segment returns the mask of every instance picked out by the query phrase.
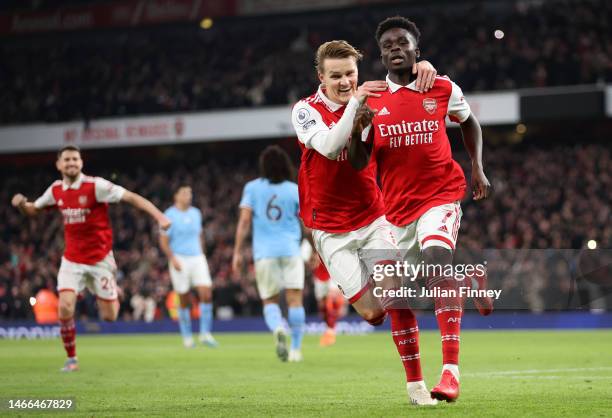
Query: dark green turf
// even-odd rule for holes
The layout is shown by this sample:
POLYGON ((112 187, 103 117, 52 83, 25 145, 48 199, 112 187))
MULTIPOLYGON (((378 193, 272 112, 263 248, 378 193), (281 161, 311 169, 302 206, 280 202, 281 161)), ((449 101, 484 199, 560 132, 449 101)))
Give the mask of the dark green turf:
MULTIPOLYGON (((65 358, 59 341, 0 341, 0 397, 74 397, 77 403, 76 411, 52 416, 75 414, 86 416, 198 416, 369 417, 432 416, 560 416, 569 417, 586 416, 603 417, 612 415, 612 331, 567 331, 489 332, 463 332, 461 357, 462 393, 458 403, 418 409, 408 404, 403 371, 390 336, 384 333, 364 336, 339 336, 337 346, 324 349, 318 347, 318 337, 306 337, 303 364, 281 363, 276 359, 271 334, 218 334, 219 348, 183 349, 178 335, 79 337, 77 342, 81 371, 63 375, 58 371, 65 358)), ((434 332, 423 332, 421 339, 421 354, 427 384, 431 387, 437 382, 441 361, 439 335, 434 332)))

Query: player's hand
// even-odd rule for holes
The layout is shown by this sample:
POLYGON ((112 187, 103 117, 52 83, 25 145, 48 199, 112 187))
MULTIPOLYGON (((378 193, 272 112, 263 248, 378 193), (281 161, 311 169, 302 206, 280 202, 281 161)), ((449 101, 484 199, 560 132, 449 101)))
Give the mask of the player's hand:
POLYGON ((489 181, 483 171, 482 167, 476 165, 472 167, 472 191, 474 200, 479 200, 487 198, 490 194, 491 190, 491 185, 489 181))
POLYGON ((314 251, 313 252, 309 260, 308 261, 308 265, 310 269, 314 271, 319 266, 321 262, 318 254, 314 251))
POLYGON ((164 215, 158 220, 158 221, 160 228, 165 231, 169 229, 171 225, 171 220, 164 215))
POLYGON ((14 195, 11 201, 12 206, 18 208, 20 208, 27 203, 27 199, 24 195, 19 193, 19 194, 14 195))
POLYGON ((182 266, 178 259, 177 258, 173 256, 170 261, 172 265, 175 270, 180 272, 182 270, 182 266))
POLYGON ((242 271, 243 262, 244 262, 242 254, 238 252, 234 252, 232 260, 232 269, 235 274, 240 274, 242 271))
POLYGON ((369 125, 370 125, 375 115, 375 111, 366 104, 358 108, 355 116, 353 124, 353 131, 358 132, 362 132, 369 125))
POLYGON ((417 75, 416 84, 416 89, 421 93, 429 91, 433 87, 437 73, 436 69, 433 66, 430 62, 424 60, 413 64, 412 73, 417 75))
POLYGON ((361 104, 365 103, 368 97, 382 97, 378 92, 386 91, 388 87, 386 81, 380 80, 376 80, 374 81, 368 81, 364 82, 361 86, 359 86, 354 96, 359 100, 361 104))

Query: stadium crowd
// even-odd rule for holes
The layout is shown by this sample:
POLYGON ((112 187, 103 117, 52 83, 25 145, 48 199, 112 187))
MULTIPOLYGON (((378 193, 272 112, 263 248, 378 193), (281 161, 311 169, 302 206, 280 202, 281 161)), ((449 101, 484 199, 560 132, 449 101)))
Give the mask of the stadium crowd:
MULTIPOLYGON (((601 248, 612 248, 611 204, 612 166, 609 147, 592 144, 577 146, 560 145, 551 148, 506 146, 488 149, 485 158, 487 173, 495 191, 490 199, 477 204, 467 196, 463 203, 464 216, 459 236, 459 249, 582 249, 589 240, 595 240, 601 248)), ((168 157, 164 166, 158 160, 141 156, 139 165, 119 161, 109 153, 101 160, 91 161, 85 152, 85 172, 102 176, 145 196, 163 209, 171 205, 173 192, 182 182, 193 184, 194 205, 202 209, 207 246, 206 251, 215 287, 214 300, 218 315, 258 315, 262 309, 255 290, 253 266, 246 277, 236 277, 230 269, 237 210, 243 185, 257 175, 254 158, 222 152, 200 152, 188 147, 180 157, 168 157)), ((58 175, 48 163, 43 170, 26 169, 3 173, 3 186, 0 190, 0 281, 0 320, 32 317, 29 298, 42 288, 54 289, 63 246, 62 221, 55 209, 29 221, 10 206, 10 196, 19 190, 34 200, 58 175)), ((127 205, 111 205, 110 215, 114 231, 114 249, 118 267, 118 282, 123 294, 120 316, 124 319, 163 318, 169 315, 166 298, 171 288, 166 260, 158 246, 158 233, 149 219, 127 205)), ((534 275, 532 271, 517 270, 511 279, 504 279, 503 287, 513 297, 513 306, 536 310, 561 308, 567 293, 566 284, 544 271, 534 275)), ((95 300, 89 295, 80 301, 81 317, 96 317, 95 300)), ((310 283, 305 291, 307 311, 317 312, 310 283)), ((469 167, 466 155, 458 152, 457 158, 464 168, 469 167)), ((284 144, 297 159, 298 148, 292 142, 284 144)))
POLYGON ((401 14, 415 19, 422 32, 421 46, 422 58, 430 60, 442 74, 447 74, 467 92, 502 89, 610 82, 612 77, 611 3, 604 0, 552 0, 544 2, 460 2, 380 5, 294 15, 226 18, 218 20, 210 30, 203 30, 194 24, 107 31, 98 31, 3 38, 0 44, 0 125, 41 121, 51 122, 113 116, 285 104, 309 94, 316 84, 312 71, 314 51, 319 44, 330 39, 346 39, 364 51, 365 59, 361 66, 362 80, 384 77, 373 35, 377 22, 390 15, 401 14), (503 38, 495 39, 494 31, 503 30, 503 38))

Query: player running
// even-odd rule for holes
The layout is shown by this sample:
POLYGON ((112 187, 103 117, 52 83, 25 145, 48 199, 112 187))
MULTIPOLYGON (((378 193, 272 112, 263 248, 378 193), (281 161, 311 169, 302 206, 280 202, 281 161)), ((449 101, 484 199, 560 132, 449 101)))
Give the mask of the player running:
POLYGON ((63 216, 64 226, 65 248, 58 274, 59 310, 60 330, 64 347, 68 357, 61 371, 70 372, 78 370, 78 362, 76 354, 76 331, 74 317, 77 294, 87 287, 96 295, 101 319, 108 321, 115 321, 118 315, 119 307, 115 275, 116 265, 112 250, 112 230, 108 215, 108 203, 126 202, 148 213, 164 229, 169 228, 172 222, 148 200, 139 195, 99 177, 91 177, 82 173, 83 162, 79 148, 71 145, 63 148, 59 151, 56 166, 62 176, 62 180, 56 180, 35 202, 29 202, 23 194, 16 194, 12 199, 12 205, 28 216, 36 216, 43 208, 57 207, 63 216))
MULTIPOLYGON (((405 253, 405 260, 418 265, 422 259, 428 265, 451 265, 462 213, 460 203, 466 188, 466 182, 461 168, 452 158, 450 145, 446 132, 445 117, 460 123, 464 143, 472 161, 472 186, 474 200, 485 199, 491 186, 483 171, 482 156, 482 135, 480 126, 458 86, 446 77, 437 77, 431 90, 425 94, 418 93, 411 69, 419 54, 418 43, 420 32, 414 23, 402 17, 393 17, 382 21, 377 28, 376 35, 383 64, 388 69, 387 81, 389 88, 379 97, 371 97, 358 116, 358 125, 350 149, 350 159, 355 167, 367 171, 374 159, 378 168, 387 218, 394 226, 399 246, 405 253), (366 126, 361 136, 361 130, 371 119, 371 126, 366 126)), ((441 380, 431 392, 432 397, 453 402, 459 396, 459 372, 458 365, 462 301, 460 297, 434 298, 435 312, 442 339, 443 364, 441 380)), ((428 288, 457 289, 457 281, 452 277, 430 275, 426 278, 428 288)))
POLYGON ((297 185, 290 180, 294 177, 294 169, 288 155, 279 146, 269 146, 260 154, 259 164, 261 177, 249 182, 245 185, 240 203, 240 213, 236 233, 232 264, 234 273, 241 273, 244 262, 242 250, 252 223, 253 227, 253 254, 258 292, 263 302, 263 313, 266 324, 275 337, 277 355, 281 361, 299 362, 304 359, 301 351, 305 320, 302 292, 304 285, 304 265, 301 255, 301 224, 297 215, 299 203, 297 185), (287 351, 286 335, 279 303, 281 289, 285 289, 285 296, 288 307, 288 322, 291 332, 291 349, 287 351))
POLYGON ((200 323, 199 341, 205 345, 214 348, 218 345, 211 333, 213 317, 212 292, 212 282, 206 258, 203 251, 205 244, 201 211, 191 205, 193 196, 192 189, 189 185, 181 185, 174 194, 174 205, 167 209, 164 213, 172 223, 171 228, 160 234, 160 246, 169 261, 169 268, 173 289, 178 293, 180 305, 178 310, 179 326, 185 348, 191 348, 195 347, 192 331, 190 311, 190 290, 193 286, 197 293, 199 301, 200 323))
POLYGON ((320 346, 323 347, 334 345, 336 341, 336 323, 339 317, 345 313, 346 302, 336 285, 330 277, 328 270, 322 262, 318 253, 314 251, 310 243, 305 238, 302 242, 302 256, 305 262, 307 262, 311 270, 312 274, 314 289, 314 295, 318 305, 318 309, 327 327, 320 339, 320 346))
MULTIPOLYGON (((302 152, 299 176, 300 214, 306 226, 312 229, 313 241, 325 265, 348 301, 362 317, 372 325, 382 325, 387 314, 391 317, 392 335, 406 372, 408 393, 411 403, 422 405, 436 404, 422 382, 418 350, 418 329, 413 312, 409 309, 398 309, 386 304, 373 294, 368 266, 391 262, 389 258, 379 258, 376 251, 385 250, 397 260, 400 256, 392 227, 385 219, 381 192, 376 181, 374 163, 359 172, 349 164, 346 146, 353 130, 356 112, 365 99, 379 96, 388 87, 385 81, 368 81, 357 88, 358 74, 357 62, 363 57, 355 48, 345 41, 331 41, 320 45, 316 55, 316 68, 321 85, 316 93, 298 102, 293 108, 292 120, 302 152)), ((429 87, 435 77, 435 71, 428 62, 414 65, 413 71, 420 73, 425 87, 429 87)))

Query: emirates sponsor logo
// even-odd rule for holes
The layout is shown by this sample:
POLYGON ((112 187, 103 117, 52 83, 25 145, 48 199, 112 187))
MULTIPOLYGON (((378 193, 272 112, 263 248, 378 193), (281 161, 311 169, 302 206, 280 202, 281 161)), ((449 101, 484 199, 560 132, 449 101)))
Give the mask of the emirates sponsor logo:
POLYGON ((423 101, 423 107, 430 115, 434 114, 437 108, 437 103, 436 99, 430 98, 425 98, 423 101))
POLYGON ((66 225, 70 224, 83 223, 86 221, 86 217, 90 214, 91 210, 86 208, 66 208, 61 211, 64 219, 64 224, 66 225))
POLYGON ((389 148, 397 148, 405 146, 409 146, 429 144, 433 143, 434 135, 440 128, 440 120, 426 120, 411 122, 401 121, 400 123, 392 124, 377 124, 378 132, 381 138, 389 141, 389 148))
POLYGON ((399 123, 395 124, 377 124, 380 136, 384 137, 417 133, 430 133, 438 131, 440 126, 438 120, 425 120, 413 122, 407 122, 403 120, 399 123))

